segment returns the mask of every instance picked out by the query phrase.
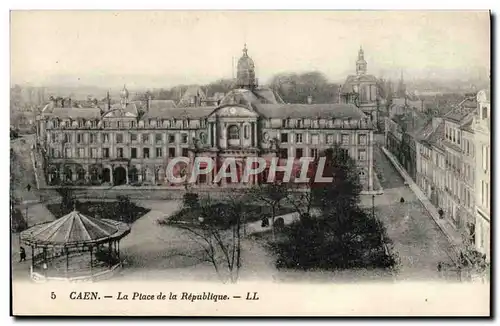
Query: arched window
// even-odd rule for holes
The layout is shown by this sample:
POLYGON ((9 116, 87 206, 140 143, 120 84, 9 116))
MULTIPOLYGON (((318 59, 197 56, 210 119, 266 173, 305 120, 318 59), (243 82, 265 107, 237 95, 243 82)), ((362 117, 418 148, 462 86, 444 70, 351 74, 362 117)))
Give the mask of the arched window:
POLYGON ((228 138, 231 139, 238 139, 240 138, 239 134, 239 130, 238 126, 235 125, 231 125, 228 129, 228 138))

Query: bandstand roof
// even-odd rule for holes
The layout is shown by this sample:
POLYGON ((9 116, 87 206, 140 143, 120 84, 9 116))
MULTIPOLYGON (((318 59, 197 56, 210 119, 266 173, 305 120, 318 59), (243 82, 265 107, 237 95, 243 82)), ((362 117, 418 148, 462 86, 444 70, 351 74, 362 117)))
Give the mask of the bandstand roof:
POLYGON ((53 222, 35 226, 21 233, 21 240, 31 245, 44 246, 74 246, 95 244, 121 238, 130 232, 130 227, 125 223, 107 219, 98 219, 86 216, 75 210, 53 222))

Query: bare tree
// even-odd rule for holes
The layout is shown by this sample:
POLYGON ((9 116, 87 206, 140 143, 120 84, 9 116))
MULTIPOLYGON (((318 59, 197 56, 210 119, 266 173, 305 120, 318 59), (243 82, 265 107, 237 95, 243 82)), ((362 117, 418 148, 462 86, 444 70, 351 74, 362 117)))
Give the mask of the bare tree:
POLYGON ((212 265, 220 280, 224 283, 228 282, 236 283, 239 277, 241 266, 241 217, 244 211, 242 201, 238 198, 230 198, 228 202, 216 202, 209 199, 200 201, 197 220, 192 224, 179 224, 178 227, 186 231, 190 236, 202 249, 202 254, 198 258, 202 261, 208 262, 212 265))

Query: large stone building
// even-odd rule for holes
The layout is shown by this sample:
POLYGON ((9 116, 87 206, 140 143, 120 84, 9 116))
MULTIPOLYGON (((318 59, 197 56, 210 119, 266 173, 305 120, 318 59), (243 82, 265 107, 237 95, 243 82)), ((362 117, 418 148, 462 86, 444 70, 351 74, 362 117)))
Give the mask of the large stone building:
POLYGON ((490 227, 491 193, 490 194, 491 184, 491 160, 490 151, 491 135, 490 137, 491 125, 490 94, 490 90, 483 90, 478 92, 477 99, 478 104, 477 109, 472 125, 474 132, 474 142, 476 150, 475 161, 475 169, 476 173, 475 182, 475 197, 476 245, 479 251, 485 254, 488 260, 490 259, 490 236, 491 232, 490 227))
MULTIPOLYGON (((356 160, 365 191, 373 191, 373 124, 363 111, 351 103, 335 104, 286 104, 271 89, 258 85, 254 63, 245 48, 238 64, 236 88, 225 95, 218 106, 180 107, 167 106, 151 101, 141 113, 135 104, 130 102, 128 92, 125 87, 121 93, 121 101, 119 105, 108 109, 57 107, 47 110, 40 116, 38 137, 46 154, 45 164, 48 183, 54 185, 64 182, 69 184, 96 185, 103 183, 118 185, 127 184, 146 184, 176 187, 169 183, 165 174, 166 166, 172 158, 182 156, 192 159, 196 156, 212 157, 217 162, 227 157, 236 157, 238 176, 242 174, 247 157, 291 157, 318 156, 320 152, 335 143, 339 143, 348 155, 356 160)), ((209 187, 228 186, 229 179, 216 184, 212 181, 214 175, 200 176, 196 187, 209 187)), ((259 182, 252 178, 249 183, 259 182)), ((374 90, 365 95, 375 94, 374 90)))
POLYGON ((356 63, 356 75, 349 75, 339 91, 339 103, 352 103, 359 107, 369 118, 373 124, 378 125, 378 116, 379 102, 377 88, 377 79, 374 75, 367 74, 367 63, 364 57, 364 52, 362 48, 359 48, 358 57, 356 63))

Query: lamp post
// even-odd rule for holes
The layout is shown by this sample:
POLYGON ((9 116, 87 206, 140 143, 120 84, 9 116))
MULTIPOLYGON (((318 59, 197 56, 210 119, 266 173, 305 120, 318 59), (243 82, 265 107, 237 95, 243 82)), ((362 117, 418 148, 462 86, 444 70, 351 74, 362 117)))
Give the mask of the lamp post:
POLYGON ((375 218, 375 208, 374 203, 375 195, 372 195, 372 217, 375 218))

